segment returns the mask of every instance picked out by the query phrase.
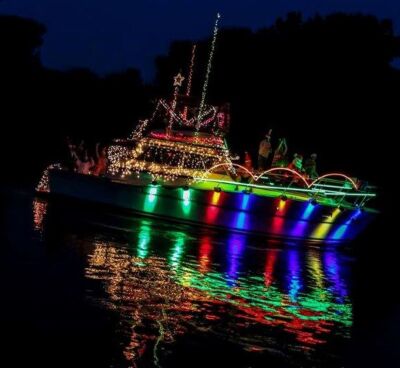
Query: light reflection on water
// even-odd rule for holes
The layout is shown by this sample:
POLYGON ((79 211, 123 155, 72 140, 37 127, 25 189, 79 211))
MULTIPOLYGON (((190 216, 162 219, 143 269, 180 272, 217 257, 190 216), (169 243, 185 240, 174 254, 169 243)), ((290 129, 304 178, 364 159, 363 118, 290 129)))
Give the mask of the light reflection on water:
MULTIPOLYGON (((274 241, 255 239, 239 234, 215 234, 182 226, 172 226, 156 220, 139 218, 130 220, 129 235, 119 237, 100 230, 85 233, 84 241, 87 245, 85 276, 87 280, 87 295, 89 303, 119 315, 120 323, 121 352, 128 366, 165 366, 165 358, 174 354, 175 343, 185 337, 200 334, 223 340, 251 354, 264 354, 267 362, 269 353, 282 356, 292 362, 300 356, 302 366, 323 364, 324 356, 340 361, 340 352, 336 347, 338 340, 342 344, 349 338, 352 321, 352 305, 347 286, 348 266, 336 249, 320 249, 309 247, 286 246, 274 241)), ((34 229, 46 233, 43 221, 48 205, 35 201, 34 229)))

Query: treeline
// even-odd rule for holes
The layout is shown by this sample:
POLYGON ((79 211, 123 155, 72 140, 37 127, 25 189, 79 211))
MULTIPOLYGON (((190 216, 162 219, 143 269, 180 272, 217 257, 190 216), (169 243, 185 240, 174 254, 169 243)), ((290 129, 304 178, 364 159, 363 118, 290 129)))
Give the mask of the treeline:
MULTIPOLYGON (((305 20, 297 13, 291 13, 284 19, 278 19, 272 26, 255 31, 242 28, 221 30, 218 39, 207 99, 212 103, 230 102, 232 115, 231 129, 228 139, 236 152, 250 151, 255 160, 259 141, 269 128, 273 128, 273 139, 286 136, 291 154, 297 152, 307 155, 316 151, 319 155, 319 171, 338 170, 369 178, 379 184, 383 170, 394 156, 395 130, 400 113, 397 108, 400 95, 400 72, 391 65, 400 55, 400 38, 394 34, 392 22, 365 15, 334 14, 324 17, 318 16, 305 20)), ((172 43, 169 53, 156 59, 156 76, 153 85, 145 85, 138 70, 132 69, 101 78, 89 70, 83 69, 61 72, 43 67, 40 58, 40 50, 46 30, 44 26, 32 20, 2 16, 0 20, 0 87, 3 94, 0 117, 2 124, 2 155, 9 177, 37 175, 39 169, 56 158, 62 140, 66 135, 98 141, 128 134, 138 120, 149 115, 156 96, 169 97, 172 91, 172 77, 179 71, 187 75, 193 41, 179 41, 172 43)), ((210 45, 210 39, 199 41, 193 83, 193 95, 200 97, 210 45)))

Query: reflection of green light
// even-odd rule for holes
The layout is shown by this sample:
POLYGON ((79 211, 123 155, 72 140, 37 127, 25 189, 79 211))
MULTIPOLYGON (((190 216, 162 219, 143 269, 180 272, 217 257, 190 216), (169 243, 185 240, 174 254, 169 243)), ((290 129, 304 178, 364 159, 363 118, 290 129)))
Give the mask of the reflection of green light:
POLYGON ((177 269, 179 267, 181 260, 183 254, 186 237, 187 236, 183 233, 177 232, 175 234, 176 238, 175 242, 170 258, 170 264, 172 268, 177 269))
POLYGON ((182 205, 182 209, 185 215, 189 215, 190 213, 191 207, 191 203, 190 199, 191 195, 191 190, 189 189, 182 191, 182 201, 183 199, 182 205))
POLYGON ((144 211, 147 212, 153 212, 155 208, 157 201, 158 197, 157 195, 158 191, 158 187, 154 186, 151 186, 150 189, 145 198, 144 205, 144 211))
POLYGON ((266 288, 262 277, 256 276, 245 276, 240 278, 240 288, 231 288, 226 282, 225 276, 217 272, 211 272, 203 274, 196 270, 188 267, 178 269, 175 275, 177 282, 183 286, 187 286, 190 279, 190 287, 204 292, 210 297, 230 304, 240 308, 257 308, 265 312, 264 319, 269 321, 278 325, 282 324, 281 318, 285 315, 285 319, 292 318, 297 318, 306 321, 330 321, 340 323, 347 327, 352 326, 352 307, 350 301, 338 303, 330 291, 319 287, 313 288, 311 293, 300 293, 295 302, 284 302, 287 298, 286 294, 282 292, 275 286, 270 286, 266 288), (305 309, 309 313, 303 313, 305 309))
POLYGON ((151 238, 151 229, 147 222, 143 221, 141 226, 140 227, 140 231, 138 235, 138 239, 137 254, 139 258, 146 258, 148 254, 149 249, 149 245, 151 238))

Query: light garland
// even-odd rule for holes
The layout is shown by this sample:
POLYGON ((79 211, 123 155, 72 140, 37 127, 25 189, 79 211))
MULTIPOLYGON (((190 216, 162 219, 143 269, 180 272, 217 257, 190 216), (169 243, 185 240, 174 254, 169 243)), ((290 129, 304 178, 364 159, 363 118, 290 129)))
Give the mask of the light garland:
MULTIPOLYGON (((187 97, 189 97, 191 92, 192 82, 194 66, 197 45, 195 43, 192 48, 191 60, 190 63, 188 79, 186 94, 187 97)), ((184 111, 182 115, 183 121, 186 121, 187 117, 188 108, 185 105, 184 111)))
POLYGON ((48 179, 49 170, 55 169, 60 170, 62 169, 61 164, 57 163, 56 163, 49 165, 43 172, 41 179, 40 179, 38 184, 35 189, 38 192, 42 192, 47 193, 50 191, 49 184, 49 177, 48 179))
POLYGON ((149 122, 149 120, 147 119, 145 120, 139 120, 139 123, 135 129, 132 133, 130 137, 130 139, 134 140, 135 139, 139 139, 142 137, 145 130, 149 122))
POLYGON ((161 101, 162 100, 158 101, 156 106, 150 119, 142 120, 139 121, 139 123, 132 132, 129 138, 127 139, 132 140, 139 139, 143 137, 143 134, 146 128, 150 122, 153 122, 156 115, 161 105, 161 101))
POLYGON ((172 104, 171 109, 174 114, 174 116, 171 112, 168 126, 167 133, 169 135, 172 129, 177 101, 177 100, 179 89, 182 85, 182 84, 185 79, 181 74, 182 73, 178 73, 174 78, 174 82, 173 87, 174 85, 174 90, 172 104))
MULTIPOLYGON (((219 146, 223 149, 224 142, 220 137, 214 136, 205 137, 199 136, 180 136, 179 134, 175 134, 173 135, 168 138, 172 141, 182 142, 190 144, 198 144, 212 146, 212 147, 219 146)), ((166 135, 164 133, 158 132, 151 132, 150 137, 158 139, 166 139, 166 135)))
POLYGON ((201 100, 198 117, 196 126, 196 130, 200 130, 200 123, 203 117, 203 112, 208 86, 209 80, 215 48, 218 31, 218 25, 220 17, 221 17, 219 13, 217 13, 217 17, 215 23, 212 42, 207 68, 206 75, 203 87, 201 100))
POLYGON ((35 199, 33 202, 33 218, 34 230, 39 231, 41 234, 43 230, 44 221, 47 211, 47 209, 48 203, 39 199, 35 199))
POLYGON ((109 150, 109 173, 113 175, 119 175, 123 178, 127 176, 135 175, 139 178, 141 172, 149 172, 155 180, 159 179, 173 181, 180 177, 186 177, 190 182, 195 177, 202 174, 208 168, 220 163, 230 164, 229 152, 221 138, 217 137, 193 137, 171 136, 167 138, 167 135, 159 132, 151 132, 150 137, 142 138, 133 149, 123 146, 111 146, 109 150), (208 141, 209 147, 203 144, 208 141), (197 140, 200 145, 193 143, 197 140))

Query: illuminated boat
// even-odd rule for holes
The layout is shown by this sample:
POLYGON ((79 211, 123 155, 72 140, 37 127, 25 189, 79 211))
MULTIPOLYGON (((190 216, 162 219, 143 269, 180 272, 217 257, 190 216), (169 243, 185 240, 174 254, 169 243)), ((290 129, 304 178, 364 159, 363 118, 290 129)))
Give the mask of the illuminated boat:
POLYGON ((312 181, 296 171, 285 168, 273 168, 262 172, 250 171, 235 162, 229 151, 224 136, 229 126, 229 110, 227 106, 206 108, 199 123, 194 117, 199 116, 199 109, 192 110, 185 105, 180 106, 176 101, 172 112, 173 104, 160 100, 151 120, 141 121, 129 139, 116 140, 108 148, 109 165, 107 174, 103 177, 79 174, 61 169, 51 169, 42 181, 51 193, 116 207, 151 216, 163 217, 174 221, 198 224, 235 231, 246 232, 284 238, 323 242, 338 242, 351 240, 364 229, 378 212, 366 205, 375 195, 374 188, 363 184, 358 180, 340 173, 329 173, 312 181), (165 116, 170 119, 167 128, 149 130, 149 125, 165 124, 165 116), (174 125, 180 128, 173 130, 174 125))
POLYGON ((213 106, 205 104, 207 88, 218 28, 219 14, 216 21, 208 64, 200 101, 193 101, 191 90, 196 47, 193 46, 185 92, 180 90, 185 79, 180 73, 174 77, 173 96, 168 100, 159 100, 153 113, 148 120, 141 121, 128 139, 116 140, 108 148, 108 171, 104 177, 77 174, 58 167, 52 167, 46 171, 37 190, 125 209, 151 216, 157 216, 180 222, 188 222, 236 231, 264 234, 276 237, 338 242, 352 239, 370 223, 377 211, 365 205, 375 196, 374 189, 341 173, 331 173, 312 180, 295 171, 284 168, 275 168, 262 172, 253 171, 236 164, 229 151, 225 139, 230 123, 229 105, 213 106))

